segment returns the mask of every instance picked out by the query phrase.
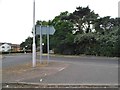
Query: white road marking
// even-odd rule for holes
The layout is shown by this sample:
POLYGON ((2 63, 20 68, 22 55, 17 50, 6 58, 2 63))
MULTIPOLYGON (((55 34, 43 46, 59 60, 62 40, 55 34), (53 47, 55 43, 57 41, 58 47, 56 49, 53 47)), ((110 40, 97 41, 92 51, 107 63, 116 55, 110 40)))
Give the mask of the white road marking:
POLYGON ((40 79, 40 82, 42 82, 42 79, 40 79))
POLYGON ((66 68, 63 68, 59 69, 59 71, 61 71, 65 69, 66 68))
POLYGON ((26 78, 22 78, 15 81, 17 81, 18 82, 24 80, 26 78))
POLYGON ((45 72, 45 77, 47 75, 45 72))
POLYGON ((9 86, 10 85, 6 85, 7 89, 9 86))

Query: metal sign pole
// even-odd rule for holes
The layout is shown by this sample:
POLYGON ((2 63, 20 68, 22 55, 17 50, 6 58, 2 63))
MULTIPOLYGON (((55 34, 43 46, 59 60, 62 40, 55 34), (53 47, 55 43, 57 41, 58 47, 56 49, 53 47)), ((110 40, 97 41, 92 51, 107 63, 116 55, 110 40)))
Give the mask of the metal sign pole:
POLYGON ((47 50, 48 54, 47 59, 48 59, 47 63, 49 63, 49 35, 50 27, 47 31, 47 50))
POLYGON ((40 25, 40 63, 42 63, 42 27, 40 25))
POLYGON ((32 60, 33 58, 32 62, 32 66, 35 67, 36 65, 36 50, 35 37, 35 0, 33 2, 33 56, 32 60))

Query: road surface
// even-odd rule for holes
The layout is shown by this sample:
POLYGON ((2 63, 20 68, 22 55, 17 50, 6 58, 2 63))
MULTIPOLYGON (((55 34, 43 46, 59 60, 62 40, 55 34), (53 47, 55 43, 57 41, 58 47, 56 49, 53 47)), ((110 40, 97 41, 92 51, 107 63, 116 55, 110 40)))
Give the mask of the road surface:
MULTIPOLYGON (((118 59, 116 58, 101 57, 87 56, 56 56, 52 55, 51 57, 50 55, 50 62, 53 61, 57 62, 61 62, 67 64, 67 67, 60 68, 57 73, 52 73, 54 74, 47 75, 43 77, 35 77, 27 79, 21 80, 21 82, 36 83, 41 83, 58 84, 104 84, 109 84, 113 85, 114 84, 118 84, 118 59)), ((6 68, 8 68, 12 66, 16 66, 20 64, 29 63, 27 62, 32 62, 32 55, 30 54, 23 54, 21 55, 8 55, 3 57, 2 63, 3 69, 6 68)), ((43 59, 47 59, 47 57, 45 56, 43 56, 43 59)), ((39 56, 37 56, 37 60, 39 60, 39 56)))

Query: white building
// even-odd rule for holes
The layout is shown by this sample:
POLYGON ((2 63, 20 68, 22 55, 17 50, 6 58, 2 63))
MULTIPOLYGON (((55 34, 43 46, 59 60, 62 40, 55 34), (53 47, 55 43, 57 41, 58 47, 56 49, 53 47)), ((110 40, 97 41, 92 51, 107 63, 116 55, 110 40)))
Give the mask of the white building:
POLYGON ((0 52, 7 52, 11 50, 11 45, 7 43, 0 43, 0 52))

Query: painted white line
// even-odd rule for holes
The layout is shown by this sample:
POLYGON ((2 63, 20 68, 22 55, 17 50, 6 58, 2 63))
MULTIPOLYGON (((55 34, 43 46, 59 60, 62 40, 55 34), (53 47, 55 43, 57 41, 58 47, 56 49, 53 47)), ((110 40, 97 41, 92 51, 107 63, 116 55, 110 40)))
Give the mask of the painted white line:
POLYGON ((7 89, 9 86, 10 85, 6 85, 7 89))
POLYGON ((47 75, 45 72, 45 77, 47 75))
POLYGON ((59 69, 59 71, 61 71, 65 69, 66 68, 63 68, 59 69))
POLYGON ((44 80, 40 79, 40 83, 41 82, 44 80))
POLYGON ((25 79, 26 78, 22 78, 15 81, 19 82, 25 79))

